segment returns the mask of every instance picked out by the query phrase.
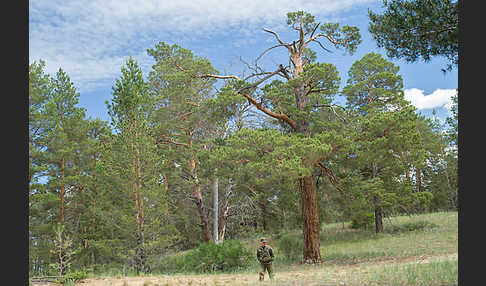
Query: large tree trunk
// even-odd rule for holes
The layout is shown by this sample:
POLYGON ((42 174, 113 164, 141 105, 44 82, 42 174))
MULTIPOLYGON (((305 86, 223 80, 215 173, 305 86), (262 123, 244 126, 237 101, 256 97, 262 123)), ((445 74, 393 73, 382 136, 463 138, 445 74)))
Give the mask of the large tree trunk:
POLYGON ((322 261, 320 251, 320 227, 317 202, 317 191, 314 176, 308 176, 300 179, 301 206, 302 210, 303 227, 304 247, 303 251, 304 263, 321 263, 322 261))
MULTIPOLYGON (((304 242, 303 258, 305 263, 321 263, 322 261, 320 253, 320 226, 317 201, 317 190, 315 177, 312 175, 300 179, 300 187, 304 242)), ((310 127, 308 115, 301 115, 296 120, 296 132, 300 133, 307 137, 310 137, 310 127)), ((297 108, 302 111, 307 106, 307 99, 305 86, 303 84, 294 90, 297 108)), ((293 73, 295 78, 303 71, 302 60, 300 53, 293 54, 293 59, 295 66, 293 73)))

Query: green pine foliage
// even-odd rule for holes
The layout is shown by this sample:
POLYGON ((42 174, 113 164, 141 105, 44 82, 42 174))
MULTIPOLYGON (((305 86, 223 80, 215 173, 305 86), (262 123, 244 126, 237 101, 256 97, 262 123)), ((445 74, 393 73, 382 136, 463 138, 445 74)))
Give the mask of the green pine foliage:
POLYGON ((383 0, 384 11, 382 15, 369 10, 369 19, 370 17, 369 29, 377 43, 378 47, 385 47, 388 57, 397 58, 402 58, 410 62, 414 62, 420 60, 428 61, 434 56, 444 56, 451 62, 446 68, 450 70, 458 64, 459 34, 459 28, 458 24, 459 16, 459 1, 447 0, 409 0, 405 1, 395 0, 383 0))
MULTIPOLYGON (((289 66, 280 66, 279 71, 251 75, 242 79, 235 76, 221 76, 208 60, 176 44, 159 43, 146 51, 155 61, 147 75, 132 57, 121 68, 120 77, 115 80, 107 106, 110 122, 85 117, 87 111, 79 106, 79 92, 67 73, 61 68, 52 75, 45 72, 45 61, 33 62, 29 67, 29 276, 62 275, 64 281, 77 281, 89 274, 121 274, 238 271, 255 267, 255 255, 243 241, 254 241, 256 237, 277 234, 277 262, 293 263, 301 260, 306 246, 302 239, 306 198, 302 196, 304 178, 315 185, 317 231, 323 231, 329 223, 338 223, 346 232, 372 234, 372 228, 386 236, 408 232, 436 230, 436 225, 423 221, 379 228, 391 216, 453 210, 458 210, 457 95, 453 97, 452 115, 443 126, 438 121, 418 115, 416 109, 403 98, 403 80, 398 67, 377 53, 368 53, 350 67, 346 85, 340 88, 341 72, 331 63, 317 62, 317 53, 328 50, 319 40, 327 39, 332 46, 352 54, 361 41, 358 28, 334 23, 318 23, 309 12, 288 12, 287 25, 300 32, 294 45, 282 43, 273 48, 286 48, 289 53, 289 66), (211 182, 218 177, 218 234, 221 243, 213 243, 214 196, 211 182), (346 101, 342 106, 335 103, 336 95, 343 95, 346 101), (217 88, 217 78, 225 78, 225 82, 217 88)), ((454 12, 452 3, 432 1, 438 10, 426 12, 418 1, 389 1, 383 16, 370 13, 372 31, 393 56, 414 60, 438 54, 446 55, 454 63, 454 50, 438 47, 453 44, 456 30, 434 40, 429 49, 423 49, 415 35, 399 37, 414 44, 406 47, 392 45, 396 26, 404 23, 400 17, 393 19, 389 15, 406 16, 409 25, 420 24, 404 10, 411 9, 418 15, 427 14, 418 32, 426 35, 439 33, 434 25, 442 26, 442 11, 454 12)), ((318 236, 323 244, 347 239, 334 232, 318 236)), ((378 250, 368 256, 379 256, 385 252, 378 250)))

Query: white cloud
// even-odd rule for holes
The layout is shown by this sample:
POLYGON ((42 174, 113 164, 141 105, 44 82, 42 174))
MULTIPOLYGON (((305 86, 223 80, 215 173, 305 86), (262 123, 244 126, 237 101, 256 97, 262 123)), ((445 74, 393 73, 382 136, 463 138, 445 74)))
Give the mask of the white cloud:
POLYGON ((159 41, 173 43, 185 40, 207 39, 216 35, 230 35, 237 32, 242 37, 236 44, 242 44, 250 38, 264 26, 278 30, 283 26, 287 11, 304 10, 310 12, 323 20, 327 17, 335 17, 335 13, 377 0, 304 0, 300 1, 282 0, 271 0, 223 1, 215 0, 171 1, 149 0, 142 1, 124 0, 92 0, 88 1, 74 0, 52 0, 48 1, 32 0, 29 4, 29 52, 30 62, 45 59, 48 73, 55 72, 60 66, 71 76, 72 80, 79 83, 81 92, 95 88, 96 82, 110 80, 118 73, 125 59, 131 55, 143 66, 150 66, 150 60, 145 51, 159 41))
POLYGON ((419 110, 424 109, 430 109, 434 108, 443 107, 450 110, 452 106, 452 102, 451 97, 456 93, 456 89, 437 89, 433 92, 431 94, 425 95, 423 90, 414 88, 404 90, 404 95, 405 99, 409 101, 419 110))

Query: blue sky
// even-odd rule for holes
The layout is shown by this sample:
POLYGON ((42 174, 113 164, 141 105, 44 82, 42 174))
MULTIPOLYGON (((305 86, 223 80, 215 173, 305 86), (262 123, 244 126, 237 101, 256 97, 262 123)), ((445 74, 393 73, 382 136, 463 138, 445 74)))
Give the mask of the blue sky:
MULTIPOLYGON (((284 42, 293 40, 297 37, 286 26, 286 12, 303 10, 314 15, 318 22, 337 22, 343 25, 357 26, 360 30, 363 42, 359 45, 354 55, 344 55, 343 51, 331 49, 331 54, 317 46, 310 46, 317 52, 318 60, 336 65, 342 80, 341 89, 345 85, 348 71, 352 64, 369 52, 379 53, 386 57, 385 50, 377 47, 368 30, 368 9, 377 12, 382 10, 382 0, 265 0, 230 1, 212 0, 170 1, 92 0, 88 1, 66 0, 30 0, 29 5, 29 62, 46 60, 46 71, 53 75, 60 67, 68 73, 80 93, 80 106, 86 108, 88 117, 109 120, 105 102, 111 98, 111 88, 126 60, 132 55, 139 63, 146 75, 154 62, 145 51, 161 41, 171 44, 177 44, 192 51, 196 55, 208 58, 219 73, 240 75, 246 69, 239 57, 250 63, 267 48, 275 44, 275 38, 262 30, 266 28, 276 31, 284 42)), ((440 71, 449 63, 443 58, 438 57, 429 62, 406 63, 402 60, 388 59, 400 67, 400 73, 404 80, 405 95, 418 109, 420 113, 430 116, 434 108, 442 122, 450 113, 450 97, 458 86, 457 68, 445 74, 440 71)), ((286 49, 273 49, 259 62, 269 70, 274 70, 277 65, 288 63, 286 49)))

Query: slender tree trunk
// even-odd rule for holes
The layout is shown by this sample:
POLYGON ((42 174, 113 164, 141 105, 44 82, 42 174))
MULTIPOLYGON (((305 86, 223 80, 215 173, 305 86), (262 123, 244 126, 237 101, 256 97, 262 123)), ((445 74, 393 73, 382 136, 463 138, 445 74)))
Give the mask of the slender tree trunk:
POLYGON ((60 211, 60 222, 63 223, 64 223, 65 217, 64 219, 65 201, 65 187, 64 183, 65 173, 65 160, 66 159, 62 158, 61 166, 62 170, 61 175, 62 181, 60 197, 61 204, 60 211))
POLYGON ((383 232, 383 212, 381 208, 382 207, 375 207, 375 229, 376 233, 380 233, 383 232))
POLYGON ((169 197, 169 188, 168 175, 166 174, 164 174, 164 182, 165 190, 167 195, 167 199, 165 201, 165 210, 166 219, 168 219, 169 211, 169 201, 168 203, 169 197))
POLYGON ((416 192, 420 192, 421 190, 421 170, 418 168, 416 168, 416 192))
POLYGON ((194 159, 190 159, 190 172, 192 176, 195 181, 193 194, 195 199, 195 203, 197 207, 198 213, 200 217, 201 223, 200 222, 204 242, 210 242, 212 239, 211 235, 209 219, 203 199, 196 170, 196 163, 194 159))
MULTIPOLYGON (((93 180, 93 185, 91 189, 90 187, 90 192, 92 193, 96 193, 96 188, 97 184, 96 179, 97 181, 96 174, 96 165, 97 159, 96 152, 93 157, 93 176, 92 174, 93 180)), ((91 220, 92 228, 91 227, 92 234, 96 233, 96 229, 95 218, 93 211, 93 208, 89 207, 89 212, 92 218, 91 220)), ((96 257, 95 253, 96 251, 94 248, 92 251, 92 265, 93 263, 95 270, 96 268, 96 257)), ((91 201, 92 206, 96 205, 94 200, 95 196, 93 194, 91 201)), ((86 240, 85 244, 87 248, 88 242, 86 240)))
POLYGON ((262 222, 263 230, 266 231, 268 230, 267 221, 268 214, 267 211, 267 204, 268 204, 265 199, 262 199, 260 206, 261 206, 261 210, 262 214, 261 219, 262 217, 262 222))
MULTIPOLYGON (((218 240, 221 244, 224 240, 226 228, 227 219, 227 215, 221 215, 219 219, 218 239, 218 240)), ((226 212, 227 214, 227 209, 226 212)))
MULTIPOLYGON (((383 232, 383 211, 380 205, 380 203, 376 197, 374 197, 375 213, 375 229, 376 233, 380 233, 383 232)), ((372 162, 372 178, 376 178, 378 176, 378 172, 377 168, 376 163, 372 162)))
POLYGON ((144 199, 142 190, 141 173, 141 156, 138 130, 137 129, 137 122, 135 119, 135 139, 136 139, 135 143, 136 148, 137 172, 137 179, 136 177, 137 184, 137 188, 139 195, 139 199, 140 221, 140 227, 139 231, 140 235, 140 240, 139 244, 140 252, 139 257, 140 255, 140 266, 141 270, 145 270, 145 244, 144 225, 145 221, 144 206, 144 199))
POLYGON ((281 208, 281 213, 280 228, 282 229, 286 229, 286 223, 285 225, 286 218, 286 214, 284 208, 281 208))
POLYGON ((232 178, 228 179, 228 185, 226 186, 225 191, 224 197, 221 203, 221 210, 219 213, 219 218, 218 233, 219 241, 222 242, 224 241, 225 232, 226 228, 227 220, 229 213, 229 199, 232 193, 232 178))
MULTIPOLYGON (((137 246, 135 256, 135 270, 137 274, 140 272, 141 268, 140 249, 141 251, 141 237, 140 216, 140 209, 139 204, 140 198, 138 192, 138 185, 135 177, 133 180, 134 206, 135 204, 135 218, 137 230, 136 236, 137 240, 136 242, 137 246)), ((134 176, 136 173, 136 165, 135 160, 132 160, 132 170, 134 176)))
POLYGON ((217 177, 215 178, 214 178, 212 183, 213 193, 213 235, 214 243, 218 244, 219 243, 218 238, 218 233, 219 229, 218 225, 219 215, 218 213, 219 209, 219 203, 218 192, 219 192, 218 188, 219 182, 219 178, 217 177))
POLYGON ((450 198, 452 208, 455 209, 457 209, 456 208, 455 199, 454 201, 455 195, 453 189, 451 185, 450 179, 448 173, 448 165, 445 159, 444 149, 443 147, 442 140, 440 140, 440 147, 441 157, 445 165, 444 173, 445 175, 446 180, 450 195, 449 200, 450 198))
MULTIPOLYGON (((137 184, 135 178, 133 181, 133 187, 135 214, 135 219, 137 227, 138 230, 140 224, 139 207, 139 198, 137 188, 137 184)), ((135 175, 135 162, 136 161, 132 160, 132 171, 135 175)))
MULTIPOLYGON (((136 242, 137 246, 135 254, 135 270, 137 274, 144 269, 144 251, 143 216, 142 212, 143 204, 143 200, 141 192, 141 185, 139 180, 140 176, 140 153, 139 147, 137 126, 137 122, 135 119, 133 127, 135 132, 135 136, 131 138, 134 140, 131 143, 132 150, 136 151, 135 152, 135 158, 133 158, 131 162, 132 166, 133 186, 134 201, 135 217, 136 226, 137 230, 136 237, 137 241, 136 242)), ((130 132, 131 128, 127 130, 130 132)))
MULTIPOLYGON (((92 261, 94 266, 94 270, 98 269, 97 268, 97 257, 95 253, 96 253, 96 249, 93 249, 92 252, 92 261)), ((96 227, 94 215, 93 214, 92 223, 92 234, 96 233, 97 230, 96 227)))
POLYGON ((368 86, 368 102, 370 105, 373 101, 372 88, 372 82, 370 82, 368 86))

